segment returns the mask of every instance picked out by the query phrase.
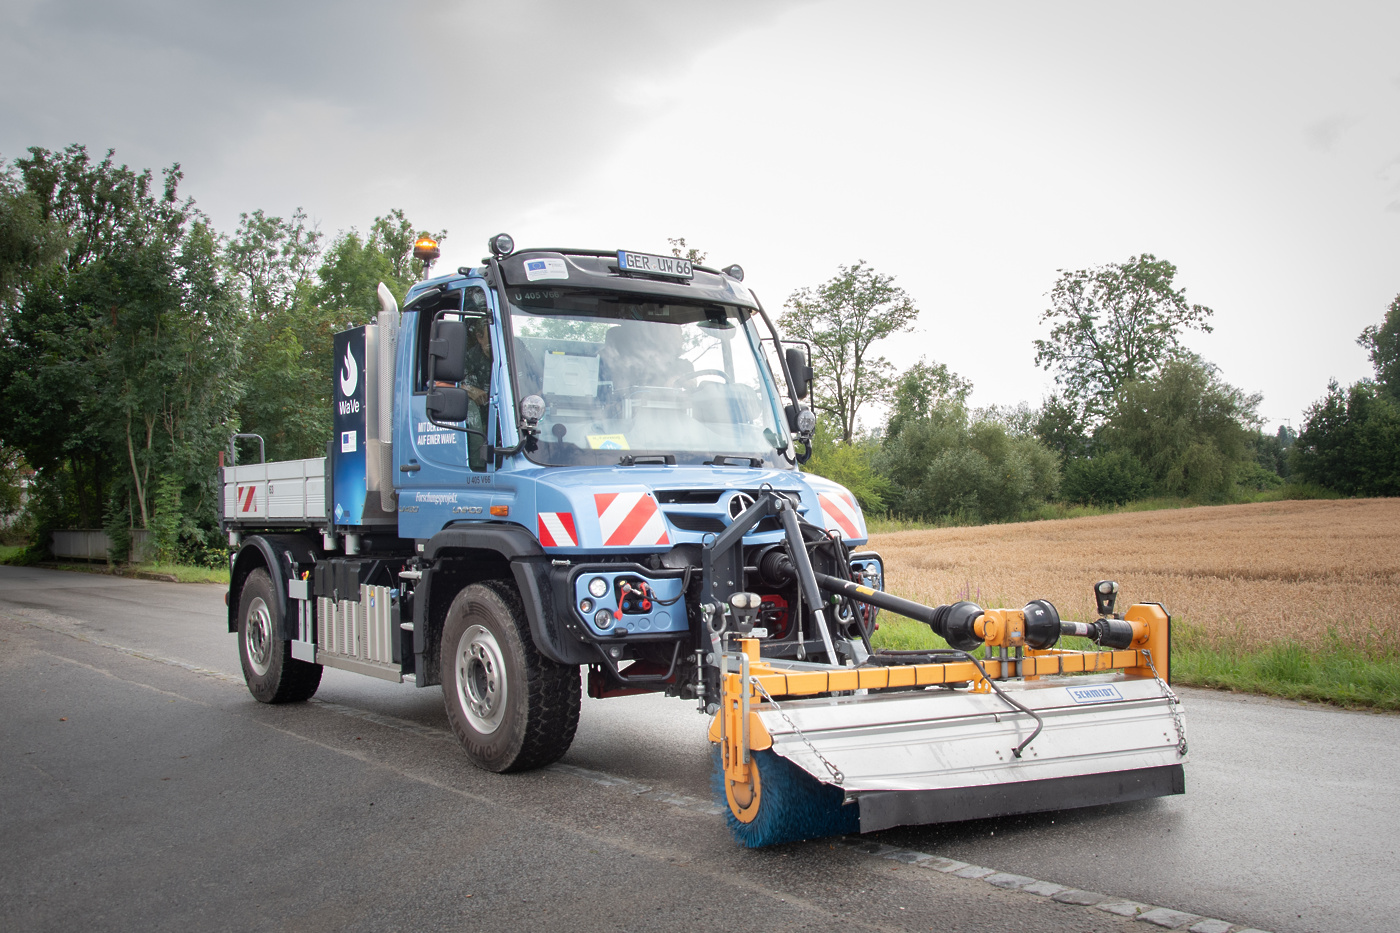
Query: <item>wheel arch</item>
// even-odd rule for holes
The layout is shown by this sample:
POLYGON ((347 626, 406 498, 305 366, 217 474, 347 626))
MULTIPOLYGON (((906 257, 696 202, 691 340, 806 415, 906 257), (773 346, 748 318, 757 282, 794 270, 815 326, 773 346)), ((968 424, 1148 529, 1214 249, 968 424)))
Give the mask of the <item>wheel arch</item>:
POLYGON ((552 594, 541 578, 547 565, 547 554, 529 531, 517 524, 458 524, 441 530, 427 542, 422 553, 432 568, 424 577, 428 597, 414 599, 415 650, 418 655, 419 686, 440 683, 440 636, 447 611, 458 592, 468 585, 494 578, 514 585, 522 601, 536 650, 553 662, 570 665, 587 663, 590 658, 583 646, 558 637, 552 594))
POLYGON ((271 579, 278 612, 284 628, 284 638, 291 639, 288 605, 287 581, 292 575, 296 565, 314 563, 320 553, 319 549, 308 536, 291 535, 254 535, 245 539, 230 568, 230 583, 227 597, 228 631, 235 634, 238 627, 238 609, 242 588, 249 574, 260 568, 267 571, 271 579))

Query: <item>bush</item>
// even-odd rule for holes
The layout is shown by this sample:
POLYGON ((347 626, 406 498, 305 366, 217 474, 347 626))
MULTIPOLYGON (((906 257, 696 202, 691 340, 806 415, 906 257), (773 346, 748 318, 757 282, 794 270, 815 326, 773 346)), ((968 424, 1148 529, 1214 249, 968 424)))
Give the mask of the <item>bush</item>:
POLYGON ((1104 449, 1128 451, 1144 465, 1158 495, 1188 497, 1201 502, 1232 499, 1237 468, 1255 459, 1249 442, 1259 399, 1221 381, 1215 368, 1197 358, 1178 358, 1167 363, 1155 377, 1125 384, 1095 441, 1104 449))
POLYGON ((1152 478, 1144 466, 1128 451, 1115 450, 1090 458, 1076 458, 1065 465, 1061 489, 1062 497, 1068 502, 1100 506, 1119 505, 1149 496, 1152 486, 1152 478))
POLYGON ((1013 521, 1056 494, 1059 483, 1058 457, 1033 436, 1010 434, 1003 423, 984 420, 970 421, 962 404, 949 404, 936 409, 931 416, 905 425, 897 437, 887 440, 874 464, 889 481, 892 510, 901 516, 929 521, 954 519, 971 523, 1013 521))

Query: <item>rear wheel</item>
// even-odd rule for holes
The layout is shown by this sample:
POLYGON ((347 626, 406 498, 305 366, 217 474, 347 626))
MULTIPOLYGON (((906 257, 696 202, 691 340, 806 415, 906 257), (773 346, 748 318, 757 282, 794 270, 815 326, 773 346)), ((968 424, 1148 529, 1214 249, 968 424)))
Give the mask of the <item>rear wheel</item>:
POLYGON ((322 674, 322 666, 292 658, 290 642, 282 638, 284 627, 269 573, 260 567, 248 575, 240 592, 238 620, 238 637, 241 666, 249 689, 254 697, 263 703, 284 703, 305 701, 316 693, 322 674))
POLYGON ((567 751, 576 731, 581 701, 579 668, 558 664, 541 656, 535 649, 520 598, 512 586, 497 580, 465 587, 455 598, 444 621, 441 640, 442 688, 449 722, 472 762, 483 769, 495 772, 525 771, 552 763, 567 751))

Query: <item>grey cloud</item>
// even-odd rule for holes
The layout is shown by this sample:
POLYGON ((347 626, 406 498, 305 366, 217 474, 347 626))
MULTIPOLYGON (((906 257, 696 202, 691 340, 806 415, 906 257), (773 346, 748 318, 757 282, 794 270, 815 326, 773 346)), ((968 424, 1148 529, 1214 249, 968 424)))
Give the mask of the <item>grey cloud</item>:
MULTIPOLYGON (((186 184, 205 205, 223 206, 239 179, 263 179, 275 189, 306 185, 297 202, 368 187, 422 187, 421 166, 444 153, 456 179, 514 180, 549 167, 562 176, 596 162, 646 111, 622 92, 688 66, 702 51, 748 28, 764 24, 794 0, 723 0, 701 8, 633 0, 603 2, 480 2, 397 4, 359 0, 244 0, 238 4, 165 0, 17 0, 0 11, 0 155, 9 160, 31 145, 54 147, 80 141, 99 151, 111 146, 133 166, 182 162, 190 176, 216 179, 223 186, 215 193, 186 184)), ((256 196, 243 190, 241 210, 259 206, 256 196)))
POLYGON ((1306 127, 1304 131, 1305 139, 1311 147, 1324 151, 1330 151, 1350 128, 1358 123, 1358 119, 1345 114, 1335 114, 1315 122, 1306 127))

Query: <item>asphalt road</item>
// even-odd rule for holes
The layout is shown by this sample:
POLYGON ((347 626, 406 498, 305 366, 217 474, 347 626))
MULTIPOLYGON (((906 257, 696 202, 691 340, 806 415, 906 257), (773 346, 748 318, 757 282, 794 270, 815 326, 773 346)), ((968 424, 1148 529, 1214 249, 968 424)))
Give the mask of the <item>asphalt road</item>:
MULTIPOLYGON (((501 777, 467 765, 447 731, 440 694, 328 670, 315 701, 275 709, 255 703, 241 684, 234 638, 224 631, 223 589, 0 566, 0 929, 651 929, 814 928, 918 930, 1144 930, 1143 923, 869 855, 827 840, 749 852, 735 847, 709 801, 705 721, 688 703, 650 696, 586 702, 578 737, 562 764, 534 774, 501 777)), ((1320 930, 1391 931, 1399 924, 1400 717, 1184 690, 1192 752, 1185 796, 1157 801, 874 834, 869 840, 1280 933, 1320 930)))

